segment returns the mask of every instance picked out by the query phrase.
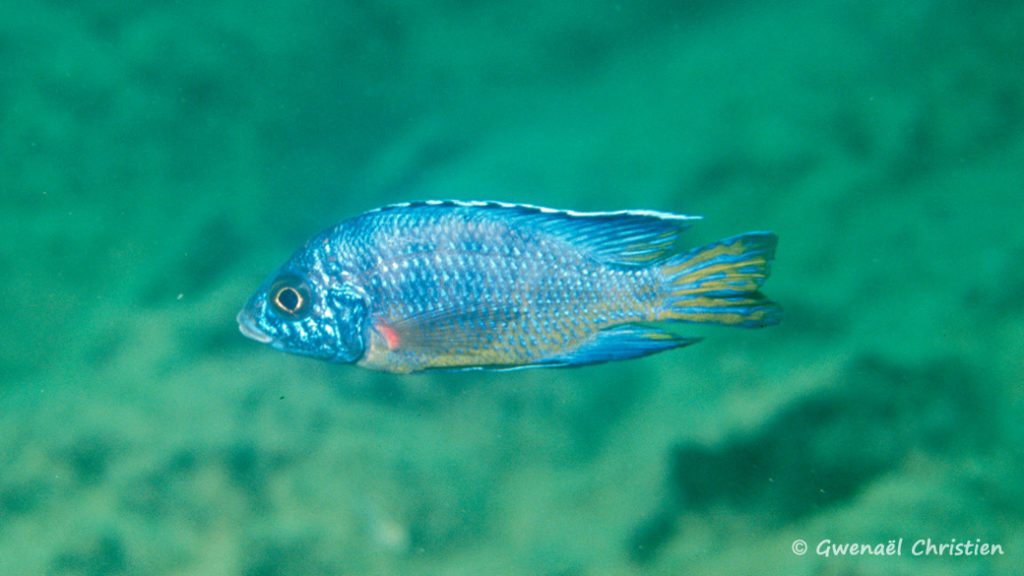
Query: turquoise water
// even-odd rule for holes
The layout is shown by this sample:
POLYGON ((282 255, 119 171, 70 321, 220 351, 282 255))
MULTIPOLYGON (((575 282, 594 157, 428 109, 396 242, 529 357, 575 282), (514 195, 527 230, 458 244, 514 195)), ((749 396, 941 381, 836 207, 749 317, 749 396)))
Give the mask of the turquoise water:
POLYGON ((40 2, 0 4, 0 307, 0 573, 18 575, 629 574, 1013 574, 1024 555, 1024 430, 1021 426, 1024 324, 1020 191, 1024 188, 1024 3, 1004 2, 591 3, 582 8, 558 3, 224 2, 200 3, 40 2), (766 292, 787 308, 783 325, 761 331, 686 327, 702 344, 641 360, 579 369, 398 377, 284 355, 240 336, 233 317, 257 284, 314 231, 377 205, 426 198, 496 199, 583 210, 643 208, 705 215, 686 236, 695 245, 756 228, 777 231, 781 245, 766 292), (823 555, 832 545, 900 542, 900 555, 823 555), (974 554, 927 553, 933 544, 973 543, 974 554))

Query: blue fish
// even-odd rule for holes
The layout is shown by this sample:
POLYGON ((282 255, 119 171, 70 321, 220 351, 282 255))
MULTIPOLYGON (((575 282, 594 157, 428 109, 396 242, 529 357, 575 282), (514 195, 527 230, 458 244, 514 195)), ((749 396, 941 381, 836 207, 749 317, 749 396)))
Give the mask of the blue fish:
POLYGON ((679 321, 755 328, 776 324, 781 320, 781 307, 759 293, 774 256, 777 236, 768 232, 751 232, 687 251, 676 250, 678 235, 699 217, 652 211, 578 212, 495 202, 427 201, 386 206, 343 222, 313 237, 262 284, 236 317, 242 334, 286 352, 397 373, 436 369, 454 370, 576 366, 634 358, 692 344, 700 339, 679 336, 651 324, 679 321))

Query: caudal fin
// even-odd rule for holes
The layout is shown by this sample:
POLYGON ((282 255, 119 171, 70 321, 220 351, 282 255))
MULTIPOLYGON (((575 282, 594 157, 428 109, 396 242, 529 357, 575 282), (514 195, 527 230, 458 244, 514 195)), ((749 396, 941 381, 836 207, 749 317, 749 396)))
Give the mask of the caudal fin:
POLYGON ((782 310, 778 304, 768 299, 758 291, 769 275, 778 237, 771 232, 752 232, 733 237, 674 256, 661 265, 660 270, 664 276, 663 286, 666 296, 666 306, 660 319, 756 328, 777 324, 781 320, 782 310))

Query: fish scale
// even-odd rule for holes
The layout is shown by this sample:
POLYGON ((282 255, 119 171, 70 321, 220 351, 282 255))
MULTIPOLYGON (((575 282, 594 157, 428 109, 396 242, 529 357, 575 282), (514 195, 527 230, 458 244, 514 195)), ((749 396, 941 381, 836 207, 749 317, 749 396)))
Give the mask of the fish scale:
POLYGON ((420 370, 573 366, 633 358, 695 343, 645 322, 701 322, 754 328, 779 322, 782 308, 759 293, 774 255, 776 236, 766 232, 748 233, 685 252, 674 252, 679 233, 697 218, 654 211, 571 212, 533 206, 487 202, 429 201, 384 207, 339 224, 314 237, 263 283, 238 315, 240 329, 247 336, 288 352, 394 372, 411 372, 420 370))

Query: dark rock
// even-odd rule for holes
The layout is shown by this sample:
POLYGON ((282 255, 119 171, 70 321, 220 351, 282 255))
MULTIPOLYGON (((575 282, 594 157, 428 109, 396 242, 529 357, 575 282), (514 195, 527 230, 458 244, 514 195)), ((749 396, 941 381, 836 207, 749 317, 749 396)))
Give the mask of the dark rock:
POLYGON ((978 378, 965 367, 947 359, 918 370, 904 367, 871 356, 854 363, 841 380, 783 408, 759 428, 710 446, 692 442, 680 442, 669 451, 668 497, 648 519, 639 524, 630 541, 631 554, 639 561, 650 559, 662 544, 675 536, 678 515, 723 507, 741 516, 756 517, 759 523, 773 525, 789 523, 848 501, 878 477, 898 467, 910 451, 948 453, 983 445, 987 436, 983 402, 973 382, 978 378))

